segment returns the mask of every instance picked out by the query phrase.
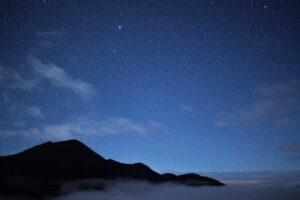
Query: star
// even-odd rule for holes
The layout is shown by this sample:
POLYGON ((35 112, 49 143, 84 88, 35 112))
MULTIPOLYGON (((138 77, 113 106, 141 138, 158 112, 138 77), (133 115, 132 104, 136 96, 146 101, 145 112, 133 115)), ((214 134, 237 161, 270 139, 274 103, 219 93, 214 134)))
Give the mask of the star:
POLYGON ((121 30, 123 28, 122 25, 118 25, 118 29, 121 30))

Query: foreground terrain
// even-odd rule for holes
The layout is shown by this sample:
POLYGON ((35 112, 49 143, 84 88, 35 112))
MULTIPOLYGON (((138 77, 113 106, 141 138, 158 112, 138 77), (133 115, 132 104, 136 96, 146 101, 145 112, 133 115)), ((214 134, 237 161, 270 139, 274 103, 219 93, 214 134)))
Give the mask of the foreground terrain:
POLYGON ((103 190, 107 187, 104 181, 85 181, 98 179, 105 180, 137 180, 146 181, 157 184, 162 183, 170 183, 181 184, 191 186, 222 186, 224 184, 212 178, 204 177, 194 173, 179 175, 178 176, 170 173, 164 174, 157 173, 147 166, 141 163, 127 164, 104 158, 93 151, 88 147, 79 141, 75 140, 70 140, 59 142, 47 142, 31 148, 17 154, 8 156, 0 157, 0 195, 38 197, 49 196, 68 192, 68 190, 62 190, 62 186, 71 181, 76 184, 77 189, 84 190, 103 190))

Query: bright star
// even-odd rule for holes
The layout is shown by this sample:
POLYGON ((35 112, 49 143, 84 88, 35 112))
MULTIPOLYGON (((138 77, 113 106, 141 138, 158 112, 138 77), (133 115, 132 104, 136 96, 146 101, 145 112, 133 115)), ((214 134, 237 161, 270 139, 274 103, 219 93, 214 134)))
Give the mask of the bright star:
POLYGON ((118 29, 121 30, 122 29, 122 25, 118 25, 118 29))

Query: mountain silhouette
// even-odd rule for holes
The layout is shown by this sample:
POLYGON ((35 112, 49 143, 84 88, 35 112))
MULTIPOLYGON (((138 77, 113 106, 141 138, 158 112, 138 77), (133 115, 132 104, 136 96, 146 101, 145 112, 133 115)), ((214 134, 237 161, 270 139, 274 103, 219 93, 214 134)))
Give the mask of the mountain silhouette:
POLYGON ((54 193, 59 189, 59 184, 63 181, 77 180, 94 178, 98 178, 110 180, 115 179, 140 180, 144 180, 156 183, 169 182, 196 186, 205 185, 221 186, 223 184, 216 180, 209 178, 200 176, 196 174, 187 174, 177 176, 173 174, 160 174, 154 171, 142 163, 128 164, 121 163, 110 159, 105 159, 78 140, 69 140, 59 142, 47 142, 36 146, 19 153, 13 155, 0 157, 0 190, 8 194, 11 192, 15 193, 16 190, 23 194, 37 192, 36 190, 43 194, 54 193), (27 190, 22 186, 28 185, 36 184, 27 190))
POLYGON ((205 185, 210 186, 220 186, 225 185, 216 180, 208 177, 201 176, 197 174, 193 173, 191 173, 180 175, 177 176, 171 173, 165 173, 167 174, 162 174, 162 175, 166 181, 174 182, 175 183, 179 183, 191 186, 201 186, 205 185))

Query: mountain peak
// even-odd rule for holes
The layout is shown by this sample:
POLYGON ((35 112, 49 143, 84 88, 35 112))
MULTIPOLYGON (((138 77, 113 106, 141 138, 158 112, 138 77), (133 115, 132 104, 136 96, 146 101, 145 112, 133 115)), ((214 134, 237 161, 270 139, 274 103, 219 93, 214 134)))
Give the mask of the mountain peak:
POLYGON ((80 162, 84 162, 82 161, 88 162, 96 160, 105 160, 105 159, 78 140, 73 139, 71 140, 61 141, 57 142, 53 142, 49 141, 39 145, 33 147, 17 154, 13 157, 19 157, 23 159, 30 159, 31 161, 48 162, 54 161, 56 162, 69 161, 76 162, 74 161, 80 162))
POLYGON ((146 180, 154 182, 162 182, 169 181, 192 185, 222 185, 222 184, 214 180, 194 174, 180 175, 181 176, 171 175, 162 175, 154 171, 146 165, 142 163, 125 164, 112 160, 107 160, 96 153, 87 146, 78 140, 74 139, 70 140, 55 142, 46 142, 14 155, 3 157, 0 160, 0 177, 9 175, 13 177, 16 175, 19 176, 33 178, 40 180, 52 181, 61 180, 68 180, 92 178, 102 178, 106 179, 123 178, 146 180))
POLYGON ((87 146, 85 145, 81 142, 79 140, 73 139, 69 139, 71 140, 65 140, 56 142, 48 141, 39 145, 36 146, 38 146, 51 145, 60 144, 67 145, 65 144, 70 145, 82 145, 87 146))

